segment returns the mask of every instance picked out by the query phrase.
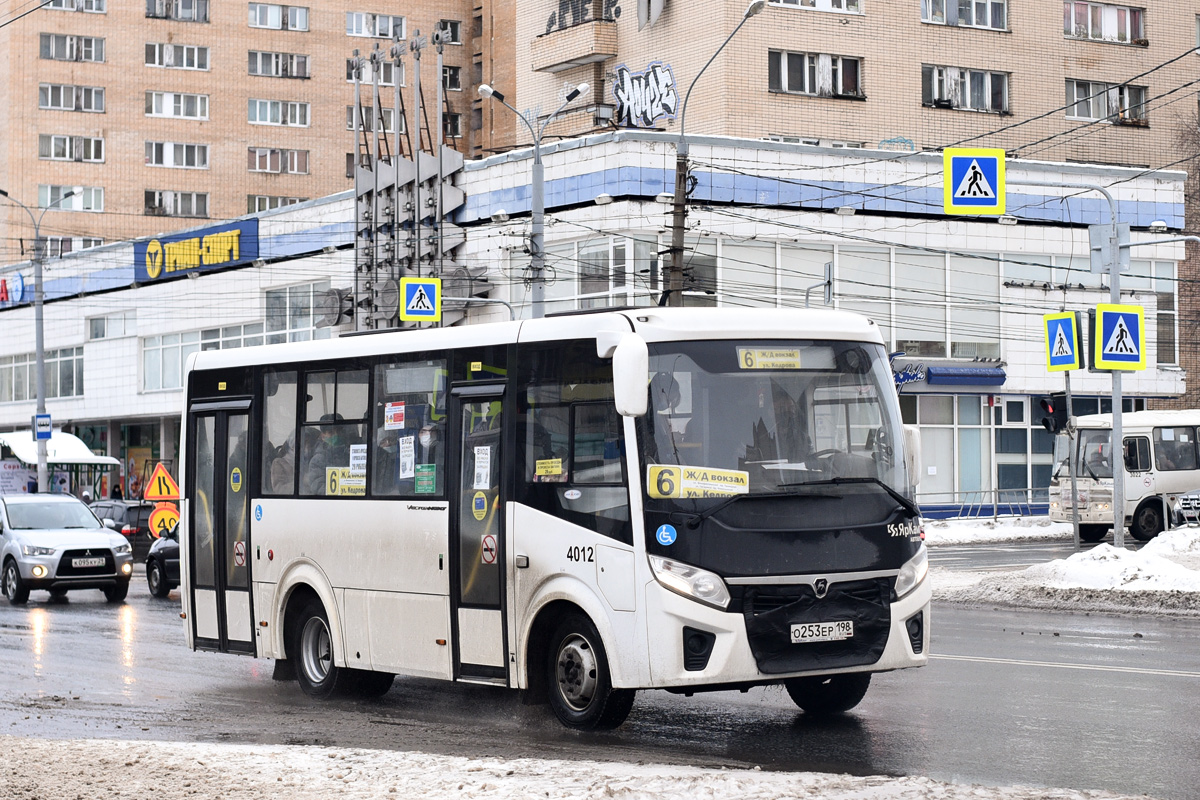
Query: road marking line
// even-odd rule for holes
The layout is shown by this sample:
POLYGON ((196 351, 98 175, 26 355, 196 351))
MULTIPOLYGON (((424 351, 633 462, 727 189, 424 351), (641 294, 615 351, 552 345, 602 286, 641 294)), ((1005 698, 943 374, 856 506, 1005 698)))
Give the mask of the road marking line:
POLYGON ((932 654, 928 657, 932 660, 947 660, 1029 666, 1037 666, 1064 669, 1071 669, 1155 675, 1200 678, 1200 672, 1175 670, 1168 670, 1113 666, 1106 666, 1066 663, 1059 663, 1014 659, 949 655, 936 655, 932 654))

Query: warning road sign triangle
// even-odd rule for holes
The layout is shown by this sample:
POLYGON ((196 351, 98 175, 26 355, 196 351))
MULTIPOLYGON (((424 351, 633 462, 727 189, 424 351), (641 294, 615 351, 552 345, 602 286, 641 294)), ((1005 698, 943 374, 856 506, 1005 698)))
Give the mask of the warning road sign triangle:
POLYGON ((178 485, 167 471, 163 463, 159 462, 152 473, 143 493, 143 499, 154 501, 179 500, 180 495, 178 485))
POLYGON ((1064 326, 1060 325, 1056 328, 1056 334, 1052 354, 1055 357, 1067 356, 1068 357, 1073 355, 1073 350, 1065 335, 1064 326))
POLYGON ((1105 356, 1117 355, 1138 357, 1139 353, 1137 341, 1130 331, 1125 321, 1124 317, 1118 316, 1112 331, 1102 351, 1105 356))
POLYGON ((993 199, 997 196, 995 190, 991 185, 976 159, 972 159, 970 164, 952 195, 957 199, 966 198, 976 198, 993 199))

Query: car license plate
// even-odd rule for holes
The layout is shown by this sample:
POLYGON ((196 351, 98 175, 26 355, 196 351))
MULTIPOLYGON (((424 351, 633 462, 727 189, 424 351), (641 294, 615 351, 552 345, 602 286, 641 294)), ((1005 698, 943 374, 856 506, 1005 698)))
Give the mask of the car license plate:
POLYGON ((92 557, 88 558, 72 558, 72 567, 79 568, 100 567, 105 565, 105 559, 102 557, 92 557))
POLYGON ((795 624, 791 625, 791 643, 829 642, 846 640, 853 637, 853 621, 838 621, 827 623, 815 623, 795 624))

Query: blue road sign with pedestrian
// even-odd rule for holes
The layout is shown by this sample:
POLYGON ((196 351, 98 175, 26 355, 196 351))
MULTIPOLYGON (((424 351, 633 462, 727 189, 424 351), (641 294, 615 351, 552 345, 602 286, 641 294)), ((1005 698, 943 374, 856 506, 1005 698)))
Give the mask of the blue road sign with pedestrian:
POLYGON ((1047 351, 1047 369, 1052 372, 1080 369, 1082 365, 1081 358, 1082 350, 1077 322, 1074 311, 1043 315, 1044 328, 1047 351))
POLYGON ((1002 215, 1005 211, 1005 172, 1004 151, 997 149, 963 148, 950 148, 944 151, 944 212, 948 214, 973 214, 1002 215))
POLYGON ((399 312, 400 319, 406 321, 441 321, 441 280, 437 278, 401 278, 401 287, 402 302, 399 312))
POLYGON ((1098 304, 1095 337, 1095 366, 1100 369, 1121 370, 1143 370, 1146 366, 1144 308, 1140 306, 1108 304, 1098 304))

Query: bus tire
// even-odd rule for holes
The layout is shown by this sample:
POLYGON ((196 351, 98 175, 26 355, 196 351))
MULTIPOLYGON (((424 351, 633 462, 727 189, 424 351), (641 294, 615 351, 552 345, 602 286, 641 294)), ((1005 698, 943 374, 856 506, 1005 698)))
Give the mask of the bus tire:
POLYGON ((1080 534, 1079 533, 1081 542, 1094 543, 1102 541, 1108 533, 1109 526, 1104 525, 1082 524, 1079 526, 1080 534))
POLYGON ((389 691, 393 684, 396 675, 390 673, 367 670, 352 670, 353 676, 353 692, 359 696, 366 698, 374 698, 381 697, 389 691))
POLYGON ((317 699, 327 699, 337 691, 346 691, 353 683, 351 670, 337 667, 334 660, 333 644, 327 614, 319 601, 310 600, 301 607, 292 630, 293 634, 288 653, 288 660, 294 664, 298 682, 304 694, 317 699))
POLYGON ((788 694, 796 705, 808 714, 817 715, 825 715, 841 713, 854 708, 864 697, 871 681, 871 673, 849 673, 786 679, 784 683, 788 694))
POLYGON ((635 690, 613 688, 606 654, 598 632, 590 619, 580 613, 570 613, 560 621, 551 637, 546 664, 550 704, 557 718, 567 727, 582 730, 606 730, 618 727, 628 716, 635 698, 635 690))
POLYGON ((1138 508, 1133 517, 1130 532, 1135 539, 1143 542, 1151 540, 1164 529, 1164 524, 1161 499, 1151 498, 1145 502, 1138 508))

